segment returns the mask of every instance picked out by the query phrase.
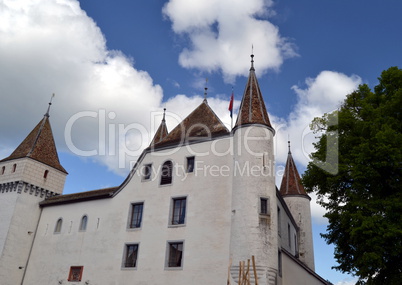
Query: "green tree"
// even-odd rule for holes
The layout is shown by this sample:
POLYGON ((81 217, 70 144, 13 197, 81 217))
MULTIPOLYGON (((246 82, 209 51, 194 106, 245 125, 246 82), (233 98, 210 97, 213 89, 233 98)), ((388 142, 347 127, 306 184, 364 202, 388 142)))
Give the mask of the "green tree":
POLYGON ((402 280, 402 187, 401 183, 402 173, 402 70, 396 67, 392 67, 382 72, 378 85, 374 87, 374 92, 366 85, 362 85, 355 91, 348 95, 338 110, 323 117, 314 119, 311 128, 319 134, 312 158, 302 179, 307 191, 317 193, 319 203, 327 209, 325 216, 329 222, 326 233, 322 234, 327 243, 335 246, 335 257, 339 265, 334 268, 342 272, 351 273, 360 278, 357 284, 401 284, 402 280))

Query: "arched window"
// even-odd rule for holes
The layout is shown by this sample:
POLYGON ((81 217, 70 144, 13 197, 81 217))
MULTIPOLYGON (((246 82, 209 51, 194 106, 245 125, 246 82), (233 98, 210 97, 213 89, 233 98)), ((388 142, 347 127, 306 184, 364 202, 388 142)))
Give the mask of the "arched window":
POLYGON ((1 172, 2 176, 4 174, 5 170, 5 166, 3 166, 1 172))
POLYGON ((45 180, 47 178, 49 171, 50 170, 45 170, 43 177, 45 180))
POLYGON ((79 231, 86 231, 88 218, 87 215, 84 215, 81 219, 80 228, 79 226, 79 231))
POLYGON ((161 176, 161 180, 160 184, 162 185, 171 184, 172 182, 172 170, 173 166, 172 161, 167 161, 163 164, 162 169, 161 176))
POLYGON ((16 166, 18 165, 14 164, 12 170, 12 172, 15 172, 16 170, 16 166))
POLYGON ((54 233, 59 233, 61 232, 62 224, 62 218, 59 218, 56 224, 55 228, 54 233))

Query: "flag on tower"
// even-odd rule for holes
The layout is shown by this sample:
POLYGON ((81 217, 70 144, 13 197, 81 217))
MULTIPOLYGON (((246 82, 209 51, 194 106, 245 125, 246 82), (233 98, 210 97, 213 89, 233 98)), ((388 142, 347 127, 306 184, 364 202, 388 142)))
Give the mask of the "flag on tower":
POLYGON ((233 91, 232 89, 232 94, 231 96, 229 105, 228 109, 230 112, 230 116, 232 119, 233 111, 233 106, 234 96, 233 91))

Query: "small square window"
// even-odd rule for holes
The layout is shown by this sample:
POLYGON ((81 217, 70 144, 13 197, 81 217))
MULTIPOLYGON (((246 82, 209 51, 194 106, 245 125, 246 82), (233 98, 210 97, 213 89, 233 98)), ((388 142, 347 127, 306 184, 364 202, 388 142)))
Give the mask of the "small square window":
POLYGON ((186 169, 188 173, 190 173, 194 172, 194 169, 195 157, 193 156, 189 157, 187 157, 187 167, 186 169))
POLYGON ((138 248, 138 244, 127 244, 125 248, 125 252, 123 266, 125 268, 135 268, 137 265, 138 248))
POLYGON ((83 270, 83 266, 71 266, 70 269, 68 280, 68 281, 72 282, 77 281, 81 281, 82 277, 83 270))
POLYGON ((169 242, 168 245, 167 263, 167 267, 172 268, 180 268, 182 267, 183 257, 183 242, 169 242))
POLYGON ((141 227, 142 219, 143 207, 143 203, 133 203, 135 204, 131 204, 131 208, 130 210, 131 212, 129 224, 129 228, 139 228, 141 227))
POLYGON ((186 208, 186 199, 185 197, 183 198, 174 198, 172 202, 173 203, 171 219, 171 225, 180 225, 185 224, 186 208))
POLYGON ((269 213, 269 207, 268 200, 269 202, 268 198, 262 198, 261 196, 260 201, 260 214, 264 215, 268 215, 269 213))
POLYGON ((150 180, 152 173, 152 164, 145 164, 142 169, 142 180, 145 181, 150 180))

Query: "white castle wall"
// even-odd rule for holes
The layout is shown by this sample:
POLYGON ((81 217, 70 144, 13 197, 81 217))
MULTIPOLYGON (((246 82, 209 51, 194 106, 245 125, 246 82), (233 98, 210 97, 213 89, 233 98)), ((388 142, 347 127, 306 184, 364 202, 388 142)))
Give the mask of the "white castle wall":
POLYGON ((16 192, 5 192, 0 194, 0 214, 1 218, 0 227, 1 238, 0 243, 3 243, 0 261, 0 276, 1 284, 8 285, 20 284, 26 265, 39 218, 40 214, 40 210, 38 204, 44 197, 32 195, 25 193, 19 194, 16 192))
POLYGON ((63 190, 66 177, 66 174, 54 168, 35 160, 28 158, 22 158, 4 162, 0 166, 0 174, 1 172, 1 168, 5 165, 5 170, 4 174, 0 175, 0 182, 3 183, 18 181, 23 181, 50 191, 61 194, 63 190), (46 178, 44 178, 44 174, 47 169, 49 171, 46 178), (15 172, 12 171, 15 163, 15 172))
POLYGON ((231 219, 232 157, 229 152, 231 139, 227 138, 190 145, 174 151, 169 149, 146 154, 140 165, 151 163, 156 171, 168 158, 175 164, 172 185, 159 186, 160 173, 153 173, 150 181, 142 182, 141 176, 135 173, 127 184, 114 198, 48 207, 44 208, 26 277, 26 284, 54 284, 59 281, 66 282, 70 266, 79 265, 84 267, 82 282, 89 280, 89 284, 132 284, 134 279, 136 284, 222 284, 226 283, 229 260, 229 250, 231 219), (179 269, 165 269, 167 241, 184 241, 183 267, 179 269), (172 197, 187 197, 187 207, 185 226, 169 227, 169 215, 172 197), (138 262, 136 269, 122 269, 123 254, 125 243, 139 243, 138 262), (127 229, 130 204, 134 202, 144 202, 142 228, 137 230, 127 229), (196 171, 189 174, 184 172, 187 157, 195 153, 196 171), (84 232, 78 231, 80 219, 84 214, 88 215, 88 229, 84 232), (53 234, 56 222, 61 216, 64 225, 60 234, 53 234))
POLYGON ((286 203, 296 222, 300 229, 299 234, 299 256, 300 260, 313 270, 315 270, 314 257, 312 230, 311 216, 310 201, 307 197, 297 196, 285 196, 284 199, 286 203))
POLYGON ((233 136, 235 152, 234 168, 244 169, 244 167, 249 170, 241 174, 238 172, 233 174, 232 217, 231 242, 230 246, 233 259, 234 269, 232 275, 235 279, 239 261, 249 260, 253 254, 255 257, 260 279, 259 284, 275 284, 276 280, 278 255, 277 200, 275 182, 275 162, 273 152, 273 132, 265 127, 255 126, 248 126, 236 130, 233 136), (269 216, 264 216, 260 215, 260 197, 268 198, 269 206, 269 216))

